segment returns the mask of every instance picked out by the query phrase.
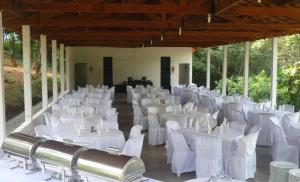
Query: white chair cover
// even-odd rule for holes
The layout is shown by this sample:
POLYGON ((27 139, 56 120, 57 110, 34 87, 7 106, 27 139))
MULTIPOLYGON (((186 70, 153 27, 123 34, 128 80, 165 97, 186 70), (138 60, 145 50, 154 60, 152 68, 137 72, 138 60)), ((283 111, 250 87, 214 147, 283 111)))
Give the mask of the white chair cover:
POLYGON ((190 112, 192 112, 194 108, 194 103, 190 102, 189 102, 187 103, 183 106, 183 108, 184 110, 190 112))
POLYGON ((133 119, 134 125, 141 125, 143 130, 147 130, 148 128, 148 124, 147 117, 143 115, 142 110, 141 112, 141 107, 139 105, 133 104, 134 117, 133 119))
POLYGON ((165 145, 167 152, 167 162, 169 165, 172 161, 172 156, 174 151, 172 150, 174 150, 172 145, 171 142, 170 134, 172 130, 175 131, 179 131, 181 127, 180 126, 178 123, 179 122, 173 121, 167 121, 166 124, 167 135, 166 136, 166 147, 165 145))
POLYGON ((129 138, 136 137, 141 135, 142 126, 140 125, 134 125, 131 129, 130 131, 129 138))
POLYGON ((117 122, 111 121, 104 121, 104 125, 106 129, 107 128, 109 130, 114 130, 112 129, 119 130, 119 126, 117 122))
POLYGON ((297 143, 296 141, 292 141, 298 138, 294 136, 291 136, 289 131, 293 124, 299 122, 299 112, 296 113, 288 113, 283 116, 282 121, 282 127, 287 140, 288 141, 293 143, 297 143))
POLYGON ((148 135, 148 143, 151 145, 160 145, 165 143, 165 128, 160 127, 158 120, 156 115, 150 112, 148 112, 148 122, 149 126, 148 135))
POLYGON ((289 112, 294 112, 294 106, 293 105, 285 104, 287 105, 283 105, 279 106, 279 110, 281 110, 289 112))
POLYGON ((229 124, 229 128, 231 128, 239 131, 243 133, 244 133, 246 125, 246 123, 243 123, 239 121, 231 121, 229 124))
POLYGON ((142 135, 134 137, 129 138, 125 144, 124 148, 121 154, 134 157, 140 158, 142 150, 144 137, 144 134, 142 134, 142 135))
POLYGON ((257 145, 266 146, 271 146, 272 144, 272 124, 271 117, 275 116, 274 115, 273 113, 259 113, 257 120, 258 121, 254 121, 254 124, 258 124, 261 129, 261 133, 260 131, 257 141, 257 145))
POLYGON ((222 142, 221 138, 215 136, 211 136, 203 135, 204 136, 200 136, 195 140, 196 164, 196 174, 197 178, 205 177, 209 177, 220 173, 223 169, 222 147, 222 142))
POLYGON ((245 180, 249 178, 254 178, 256 170, 256 155, 255 151, 257 139, 260 131, 260 129, 258 129, 255 133, 253 128, 253 133, 250 133, 246 136, 245 136, 238 142, 237 149, 233 151, 231 155, 227 158, 227 161, 225 165, 225 173, 231 176, 232 178, 241 180, 245 180))
POLYGON ((180 176, 181 173, 194 171, 195 169, 195 158, 194 154, 188 146, 185 140, 183 134, 177 131, 171 131, 170 135, 171 139, 171 143, 173 147, 174 151, 172 157, 172 172, 180 176))
POLYGON ((35 127, 34 128, 35 132, 37 137, 40 137, 48 139, 55 139, 55 137, 50 127, 49 127, 45 125, 39 125, 35 127))
POLYGON ((272 148, 272 156, 273 160, 278 161, 287 161, 292 162, 298 164, 299 158, 299 154, 298 156, 299 151, 298 147, 294 145, 289 145, 289 143, 287 141, 282 128, 281 127, 278 119, 274 117, 271 118, 272 122, 273 137, 272 148))

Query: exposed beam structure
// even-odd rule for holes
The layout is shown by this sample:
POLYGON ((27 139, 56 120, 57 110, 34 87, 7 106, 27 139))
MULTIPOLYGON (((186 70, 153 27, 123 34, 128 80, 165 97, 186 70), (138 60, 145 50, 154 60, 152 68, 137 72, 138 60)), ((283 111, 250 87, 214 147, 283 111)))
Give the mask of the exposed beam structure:
POLYGON ((82 45, 128 47, 138 47, 152 40, 154 41, 153 46, 195 46, 200 47, 221 45, 246 41, 250 41, 263 38, 268 38, 298 33, 300 32, 300 0, 277 1, 273 0, 265 0, 260 3, 256 1, 242 0, 158 0, 154 1, 134 0, 110 1, 106 0, 100 1, 96 0, 92 0, 87 3, 82 0, 56 1, 50 0, 36 1, 38 0, 0 0, 0 7, 3 11, 3 24, 4 28, 21 33, 21 25, 30 25, 32 38, 38 38, 40 34, 46 35, 51 40, 56 40, 60 43, 65 43, 66 46, 73 45, 82 45), (212 21, 208 24, 208 14, 212 14, 212 21), (156 40, 160 40, 162 34, 164 41, 156 42, 156 40), (181 35, 179 35, 179 26, 180 28, 181 35))

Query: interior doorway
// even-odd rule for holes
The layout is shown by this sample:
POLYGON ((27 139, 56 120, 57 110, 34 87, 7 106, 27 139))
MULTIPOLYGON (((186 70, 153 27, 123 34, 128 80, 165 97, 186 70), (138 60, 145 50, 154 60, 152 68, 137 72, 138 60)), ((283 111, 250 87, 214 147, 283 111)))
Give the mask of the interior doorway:
POLYGON ((169 89, 170 91, 171 87, 170 80, 170 75, 171 77, 170 72, 171 58, 169 57, 161 57, 161 87, 165 89, 169 89))
POLYGON ((104 57, 103 60, 103 80, 104 85, 111 86, 113 85, 113 68, 112 57, 104 57))
POLYGON ((85 87, 87 84, 87 64, 85 63, 75 63, 75 87, 77 90, 78 86, 81 87, 85 87))
POLYGON ((190 64, 188 63, 182 63, 184 64, 179 64, 179 83, 180 85, 184 84, 188 85, 190 82, 190 64))

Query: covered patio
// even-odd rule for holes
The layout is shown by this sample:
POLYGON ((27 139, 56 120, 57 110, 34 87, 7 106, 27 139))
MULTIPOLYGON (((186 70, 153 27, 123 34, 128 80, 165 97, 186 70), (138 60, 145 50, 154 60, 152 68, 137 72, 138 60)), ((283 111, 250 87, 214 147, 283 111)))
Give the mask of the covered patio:
MULTIPOLYGON (((255 126, 256 118, 249 124, 248 112, 242 105, 239 111, 231 115, 226 105, 230 103, 244 104, 249 101, 255 109, 268 113, 279 113, 277 99, 278 37, 300 33, 300 2, 296 0, 158 0, 93 0, 88 2, 80 0, 45 0, 41 1, 31 0, 0 0, 0 144, 4 142, 11 133, 20 132, 38 136, 35 127, 47 124, 47 112, 54 118, 69 116, 75 120, 85 118, 91 113, 92 116, 101 118, 101 123, 111 119, 115 122, 111 128, 116 136, 107 137, 107 143, 97 139, 95 146, 89 144, 94 138, 76 143, 74 138, 69 138, 63 135, 58 138, 46 138, 62 142, 70 142, 79 145, 99 150, 106 151, 112 147, 124 152, 125 139, 130 139, 129 133, 132 126, 141 125, 144 144, 140 155, 146 169, 144 176, 162 181, 184 181, 202 177, 206 178, 217 175, 201 176, 201 167, 186 171, 182 170, 182 174, 174 172, 174 162, 169 162, 170 138, 167 124, 168 120, 176 120, 182 129, 195 129, 200 133, 198 119, 205 115, 205 133, 218 132, 222 136, 228 122, 241 121, 245 126, 240 137, 244 138, 248 136, 251 128, 255 126), (22 36, 22 51, 24 87, 24 120, 8 123, 5 116, 5 103, 3 42, 4 30, 13 31, 22 36), (265 38, 272 39, 272 52, 270 100, 263 106, 249 98, 249 69, 251 41, 265 38), (244 43, 243 94, 239 96, 227 96, 227 78, 228 44, 244 43), (40 40, 40 46, 42 98, 41 107, 37 112, 33 112, 32 93, 32 48, 32 40, 40 40), (206 48, 206 84, 197 86, 192 83, 192 67, 193 51, 199 48, 206 48), (211 87, 211 47, 223 46, 222 78, 220 91, 211 87), (154 114, 164 135, 162 143, 150 141, 154 134, 150 130, 152 113, 148 111, 151 106, 159 108, 154 114), (189 123, 189 119, 192 118, 191 124, 183 124, 173 118, 164 119, 168 105, 178 105, 170 112, 183 115, 193 111, 192 116, 186 117, 184 123, 189 123), (50 61, 52 66, 52 97, 48 96, 47 70, 50 61), (69 105, 82 105, 84 100, 87 112, 83 114, 69 105), (215 114, 215 125, 210 125, 208 120, 215 114), (191 109, 182 107, 189 103, 193 104, 191 109), (108 118, 106 110, 110 110, 112 113, 108 118), (90 112, 88 107, 93 105, 93 111, 90 112), (148 105, 143 103, 143 99, 149 101, 148 105), (242 113, 241 119, 237 115, 242 113)), ((231 160, 222 158, 222 170, 216 174, 223 172, 237 180, 258 181, 268 181, 270 173, 270 162, 276 160, 295 162, 298 166, 299 156, 296 162, 290 159, 290 154, 274 154, 275 146, 274 131, 259 123, 258 133, 269 132, 267 142, 259 135, 256 149, 251 157, 255 161, 250 171, 255 171, 255 176, 241 177, 230 170, 239 170, 235 167, 229 168, 231 160)), ((193 142, 189 143, 188 134, 182 132, 186 140, 189 150, 195 150, 193 142)), ((63 132, 75 127, 64 123, 63 132)), ((91 132, 97 132, 99 125, 92 125, 91 132)), ((280 121, 286 116, 280 114, 280 121)), ((299 113, 291 112, 297 114, 299 123, 299 113)), ((268 123, 273 123, 269 117, 268 123)), ((297 142, 293 146, 299 147, 297 142)), ((61 118, 56 122, 62 122, 61 118)))

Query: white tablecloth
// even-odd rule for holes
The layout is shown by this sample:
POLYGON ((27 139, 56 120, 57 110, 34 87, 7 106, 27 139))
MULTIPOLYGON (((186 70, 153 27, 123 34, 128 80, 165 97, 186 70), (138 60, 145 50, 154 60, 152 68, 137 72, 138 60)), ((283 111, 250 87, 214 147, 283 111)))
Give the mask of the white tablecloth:
POLYGON ((233 129, 226 129, 222 135, 219 133, 219 129, 217 128, 213 133, 209 134, 207 133, 207 129, 206 128, 202 128, 196 133, 194 129, 188 129, 186 128, 181 130, 185 138, 187 143, 191 146, 192 150, 196 149, 195 148, 195 146, 194 142, 197 137, 202 135, 210 135, 217 136, 222 138, 222 147, 223 159, 225 162, 228 156, 229 156, 231 151, 235 148, 238 141, 239 140, 243 137, 243 133, 240 131, 233 129))
POLYGON ((152 103, 145 105, 141 105, 141 107, 142 111, 145 116, 147 115, 147 109, 150 107, 154 107, 158 108, 159 112, 158 110, 159 113, 164 112, 165 112, 167 105, 159 103, 152 103))
POLYGON ((182 127, 186 124, 181 122, 184 120, 181 118, 193 118, 194 120, 198 118, 196 117, 199 117, 205 113, 198 112, 194 113, 195 112, 178 113, 170 112, 162 112, 161 114, 160 112, 158 116, 159 118, 160 125, 164 127, 167 121, 170 120, 174 120, 178 122, 179 122, 179 123, 182 127))
POLYGON ((81 144, 83 145, 88 144, 87 146, 91 148, 94 148, 100 150, 104 150, 110 147, 116 148, 122 151, 123 148, 125 144, 125 139, 122 131, 118 130, 111 130, 107 133, 103 133, 99 137, 96 132, 91 133, 87 131, 83 132, 79 137, 76 132, 70 131, 62 131, 57 134, 60 137, 66 139, 71 139, 76 144, 81 144))

